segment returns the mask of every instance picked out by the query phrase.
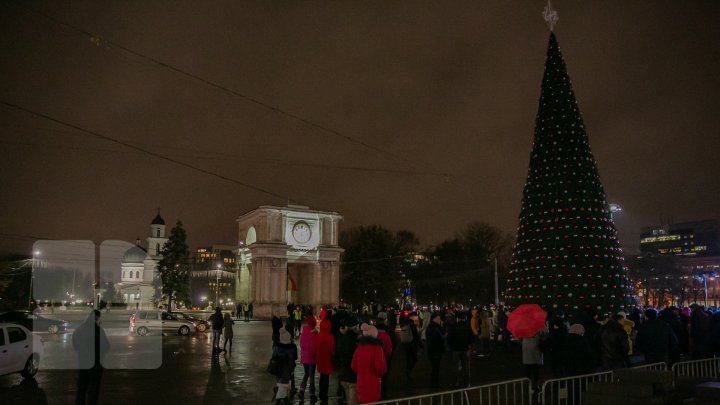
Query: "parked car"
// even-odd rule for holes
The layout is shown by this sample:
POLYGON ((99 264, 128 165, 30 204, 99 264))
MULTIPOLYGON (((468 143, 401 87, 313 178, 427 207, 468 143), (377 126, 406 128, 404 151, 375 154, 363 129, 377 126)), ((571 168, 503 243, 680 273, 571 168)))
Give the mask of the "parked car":
POLYGON ((136 333, 139 335, 144 336, 151 332, 170 333, 177 333, 184 336, 196 331, 194 323, 184 319, 179 319, 174 314, 163 311, 151 311, 138 311, 132 314, 130 318, 130 325, 129 329, 130 333, 136 333))
POLYGON ((18 372, 25 378, 31 378, 37 373, 39 365, 40 359, 44 354, 44 343, 40 336, 33 334, 30 330, 19 324, 7 323, 0 323, 0 375, 8 374, 18 372))
POLYGON ((192 322, 195 326, 197 331, 202 333, 207 331, 211 327, 210 323, 206 320, 194 317, 191 315, 181 312, 176 312, 174 311, 170 313, 175 316, 179 319, 183 319, 192 322))
POLYGON ((52 334, 55 334, 67 331, 67 321, 51 319, 34 314, 30 311, 22 310, 17 311, 11 311, 0 314, 0 322, 20 324, 31 331, 35 332, 46 331, 52 334))

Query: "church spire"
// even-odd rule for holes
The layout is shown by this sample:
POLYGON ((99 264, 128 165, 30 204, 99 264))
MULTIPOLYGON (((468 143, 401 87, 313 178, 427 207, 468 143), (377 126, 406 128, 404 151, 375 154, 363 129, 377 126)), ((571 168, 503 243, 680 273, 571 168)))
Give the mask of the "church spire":
POLYGON ((154 225, 165 225, 165 221, 163 219, 160 215, 160 208, 158 208, 158 211, 156 216, 153 220, 151 224, 154 225))

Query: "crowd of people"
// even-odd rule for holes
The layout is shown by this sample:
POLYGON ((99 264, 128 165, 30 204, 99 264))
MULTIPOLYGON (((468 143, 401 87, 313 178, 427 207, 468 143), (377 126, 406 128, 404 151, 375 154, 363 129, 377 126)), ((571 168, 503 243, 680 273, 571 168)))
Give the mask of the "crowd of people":
POLYGON ((414 371, 419 356, 426 356, 430 365, 430 387, 440 389, 440 374, 452 374, 454 381, 453 387, 461 388, 470 386, 470 358, 488 358, 495 353, 521 348, 523 365, 534 390, 538 390, 542 366, 546 366, 554 378, 583 374, 646 363, 665 362, 672 364, 684 356, 702 358, 720 354, 720 315, 697 305, 686 308, 634 308, 627 313, 622 311, 606 314, 591 310, 566 314, 561 311, 548 313, 546 326, 532 337, 516 339, 507 328, 510 310, 492 306, 471 308, 460 305, 453 305, 445 308, 409 307, 399 310, 389 307, 362 306, 359 310, 321 308, 317 317, 311 306, 288 306, 287 316, 275 313, 272 320, 273 362, 280 365, 273 372, 277 378, 273 400, 278 404, 289 403, 295 394, 304 399, 307 391, 312 402, 327 403, 329 390, 336 389, 341 402, 348 404, 375 402, 387 397, 388 373, 391 367, 402 367, 404 378, 409 381, 416 377, 414 371), (303 368, 299 387, 295 386, 295 370, 298 359, 303 368), (394 354, 400 349, 403 353, 404 364, 393 364, 394 354), (329 383, 331 374, 337 374, 338 386, 330 388, 329 383), (319 385, 315 388, 315 373, 319 374, 319 385), (453 364, 449 369, 441 370, 443 364, 453 364), (300 349, 298 354, 296 338, 300 349))

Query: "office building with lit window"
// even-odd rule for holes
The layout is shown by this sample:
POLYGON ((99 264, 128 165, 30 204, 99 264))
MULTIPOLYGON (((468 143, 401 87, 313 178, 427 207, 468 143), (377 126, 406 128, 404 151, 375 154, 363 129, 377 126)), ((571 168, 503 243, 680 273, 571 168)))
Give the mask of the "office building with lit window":
POLYGON ((193 268, 191 274, 191 296, 192 306, 202 308, 219 306, 225 309, 229 310, 234 308, 235 289, 237 269, 237 246, 217 244, 210 246, 200 247, 196 249, 193 262, 193 268))
POLYGON ((641 256, 631 261, 635 268, 634 277, 637 284, 638 294, 642 298, 641 302, 646 305, 676 305, 683 306, 696 303, 717 307, 720 302, 718 292, 720 273, 720 221, 714 219, 672 224, 656 227, 649 227, 642 229, 640 237, 641 256))
POLYGON ((705 220, 666 225, 662 227, 652 227, 644 228, 641 232, 640 249, 643 254, 666 255, 690 257, 720 256, 720 224, 718 220, 705 220))

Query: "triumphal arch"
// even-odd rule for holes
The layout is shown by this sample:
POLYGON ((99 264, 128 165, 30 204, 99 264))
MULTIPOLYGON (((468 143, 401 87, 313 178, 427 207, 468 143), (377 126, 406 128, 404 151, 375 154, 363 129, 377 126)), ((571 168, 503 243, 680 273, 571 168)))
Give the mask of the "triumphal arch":
POLYGON ((312 210, 304 206, 290 205, 286 207, 262 206, 239 217, 238 279, 236 285, 236 298, 238 302, 252 302, 254 317, 266 318, 271 316, 273 310, 277 310, 285 316, 287 303, 310 304, 317 310, 321 304, 339 305, 339 285, 340 257, 343 251, 338 245, 338 224, 342 217, 337 213, 312 210))

